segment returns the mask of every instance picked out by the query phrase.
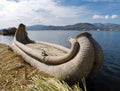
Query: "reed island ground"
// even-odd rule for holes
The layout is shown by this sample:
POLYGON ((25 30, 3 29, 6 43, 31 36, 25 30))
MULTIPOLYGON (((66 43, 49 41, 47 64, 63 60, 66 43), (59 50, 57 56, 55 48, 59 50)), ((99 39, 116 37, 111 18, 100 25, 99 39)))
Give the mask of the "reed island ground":
POLYGON ((82 91, 82 90, 79 85, 74 85, 72 88, 69 86, 63 81, 62 82, 55 78, 51 77, 46 74, 45 74, 38 72, 38 70, 31 66, 22 59, 22 57, 13 52, 11 48, 7 45, 3 44, 0 44, 0 91, 82 91))

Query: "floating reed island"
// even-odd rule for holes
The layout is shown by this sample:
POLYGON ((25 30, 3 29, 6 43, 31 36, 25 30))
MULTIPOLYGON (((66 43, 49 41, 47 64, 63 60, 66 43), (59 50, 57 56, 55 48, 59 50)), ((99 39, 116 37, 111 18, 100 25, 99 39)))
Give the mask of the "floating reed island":
POLYGON ((18 28, 12 27, 10 27, 6 29, 0 29, 0 35, 14 35, 17 29, 18 28))
POLYGON ((53 76, 61 80, 70 81, 75 82, 80 81, 81 78, 86 78, 96 74, 100 69, 103 63, 103 54, 102 50, 100 46, 95 40, 92 36, 91 34, 87 33, 88 32, 78 34, 75 38, 69 38, 68 41, 70 43, 71 47, 70 49, 60 45, 46 42, 40 41, 34 41, 30 39, 29 38, 26 31, 25 26, 24 24, 20 24, 15 34, 13 42, 12 48, 15 52, 23 57, 23 59, 31 65, 35 67, 41 72, 48 74, 51 76, 53 76))

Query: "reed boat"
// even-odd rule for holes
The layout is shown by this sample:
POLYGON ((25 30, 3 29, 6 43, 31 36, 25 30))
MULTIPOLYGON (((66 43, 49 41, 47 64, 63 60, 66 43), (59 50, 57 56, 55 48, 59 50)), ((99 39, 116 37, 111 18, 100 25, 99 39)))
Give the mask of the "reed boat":
POLYGON ((100 46, 92 36, 91 34, 86 32, 78 34, 75 38, 68 38, 68 42, 70 43, 71 47, 70 49, 60 45, 46 42, 42 41, 34 41, 29 38, 26 31, 25 26, 24 24, 20 24, 15 34, 13 41, 12 48, 14 51, 15 52, 22 56, 25 61, 31 65, 35 67, 41 72, 45 73, 51 76, 53 76, 61 80, 70 81, 74 81, 74 82, 78 81, 82 78, 84 77, 85 78, 89 77, 97 73, 100 69, 103 63, 103 54, 102 50, 100 46))

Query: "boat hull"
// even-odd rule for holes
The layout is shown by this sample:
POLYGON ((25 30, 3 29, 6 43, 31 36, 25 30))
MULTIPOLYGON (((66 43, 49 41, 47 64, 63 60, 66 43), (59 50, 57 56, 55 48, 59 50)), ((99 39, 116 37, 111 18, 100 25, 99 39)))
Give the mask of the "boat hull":
MULTIPOLYGON (((84 77, 85 78, 89 77, 92 73, 92 75, 97 73, 100 69, 102 65, 103 61, 103 56, 102 51, 98 43, 92 38, 91 34, 84 32, 86 33, 81 33, 74 38, 71 38, 69 41, 71 45, 71 49, 69 49, 60 45, 39 41, 41 42, 37 42, 29 39, 26 32, 25 31, 25 26, 21 24, 22 28, 19 26, 18 30, 15 35, 13 43, 12 48, 15 52, 22 56, 25 61, 31 65, 35 67, 41 72, 48 74, 51 76, 53 76, 61 80, 77 82, 77 81, 81 81, 79 80, 84 77), (54 47, 56 50, 56 48, 60 50, 65 52, 65 54, 60 56, 56 56, 52 55, 53 56, 44 55, 40 54, 43 52, 39 52, 35 51, 28 46, 25 46, 30 44, 32 43, 33 45, 34 43, 43 44, 46 46, 52 46, 54 52, 54 47), (95 63, 97 64, 94 64, 95 63), (97 69, 94 69, 95 68, 97 69)), ((48 52, 46 51, 44 50, 44 52, 48 52)), ((56 52, 57 54, 57 51, 56 52)))

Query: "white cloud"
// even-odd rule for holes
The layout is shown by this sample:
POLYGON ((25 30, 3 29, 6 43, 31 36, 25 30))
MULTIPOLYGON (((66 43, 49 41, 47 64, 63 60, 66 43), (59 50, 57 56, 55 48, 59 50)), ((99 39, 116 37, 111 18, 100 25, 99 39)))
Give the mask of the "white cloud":
POLYGON ((113 16, 107 15, 94 15, 93 14, 92 19, 105 19, 106 20, 110 19, 114 19, 118 18, 118 15, 111 15, 113 16))
POLYGON ((54 1, 56 0, 8 0, 10 1, 6 0, 1 0, 0 3, 0 15, 1 27, 13 26, 17 26, 21 22, 26 24, 26 25, 41 24, 55 24, 57 25, 62 24, 64 25, 65 20, 68 20, 68 22, 72 20, 76 20, 85 13, 87 12, 85 7, 83 6, 68 6, 66 7, 61 5, 57 2, 54 1), (63 20, 63 22, 60 21, 63 20))
POLYGON ((118 15, 113 15, 112 14, 111 19, 115 19, 118 18, 118 15))
POLYGON ((93 15, 92 19, 104 19, 104 16, 100 15, 93 15))
POLYGON ((109 15, 105 15, 105 17, 104 17, 106 20, 110 18, 110 16, 109 15))

